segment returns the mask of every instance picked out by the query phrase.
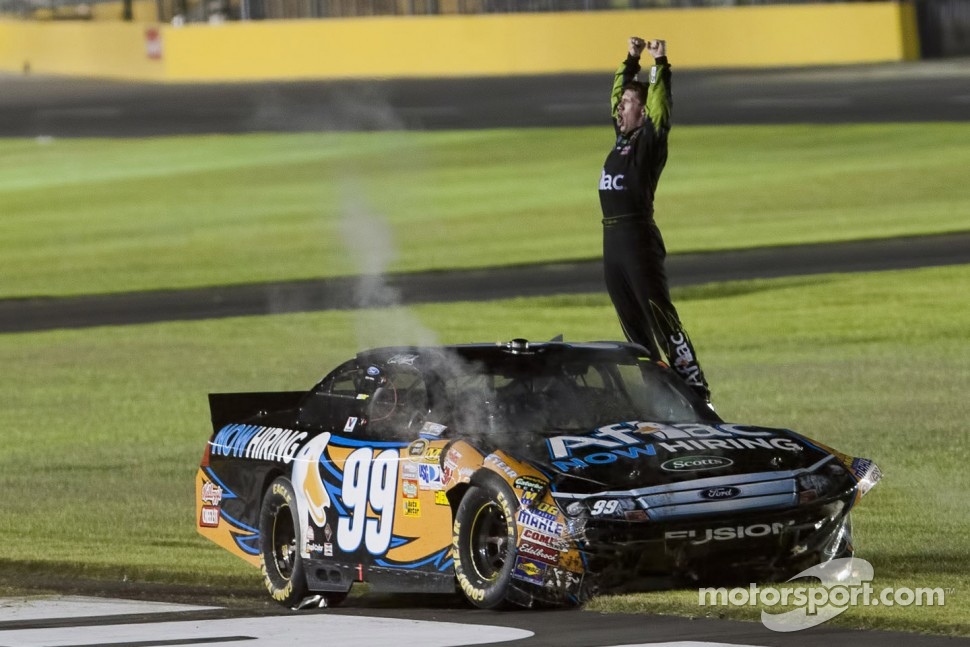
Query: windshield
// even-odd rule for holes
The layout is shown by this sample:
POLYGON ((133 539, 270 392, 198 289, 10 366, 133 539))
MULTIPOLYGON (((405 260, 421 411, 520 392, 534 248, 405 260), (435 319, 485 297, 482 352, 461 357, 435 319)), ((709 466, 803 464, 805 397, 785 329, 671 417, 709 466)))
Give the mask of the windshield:
POLYGON ((444 386, 451 409, 443 422, 461 431, 482 430, 505 432, 586 431, 610 424, 633 420, 663 422, 700 422, 704 417, 676 383, 677 378, 668 371, 647 362, 618 363, 614 361, 552 361, 548 358, 525 358, 517 362, 504 362, 495 366, 474 365, 447 380, 444 386))

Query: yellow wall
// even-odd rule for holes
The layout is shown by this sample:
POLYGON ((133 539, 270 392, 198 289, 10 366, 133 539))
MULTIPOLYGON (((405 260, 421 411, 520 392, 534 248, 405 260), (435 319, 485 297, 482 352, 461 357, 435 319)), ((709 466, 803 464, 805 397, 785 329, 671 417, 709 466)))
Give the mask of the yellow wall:
POLYGON ((917 58, 914 7, 894 2, 866 3, 546 14, 387 17, 188 25, 180 28, 162 26, 163 59, 155 62, 146 58, 144 25, 118 23, 44 24, 0 21, 0 69, 19 70, 23 60, 30 60, 33 71, 173 81, 255 80, 259 79, 477 76, 599 71, 615 67, 624 55, 627 36, 666 37, 672 63, 679 68, 819 65, 892 61, 917 58))
POLYGON ((0 69, 18 72, 29 66, 30 72, 57 74, 152 80, 164 80, 164 68, 161 61, 149 59, 146 54, 145 35, 146 26, 115 22, 93 24, 89 22, 0 22, 0 69))

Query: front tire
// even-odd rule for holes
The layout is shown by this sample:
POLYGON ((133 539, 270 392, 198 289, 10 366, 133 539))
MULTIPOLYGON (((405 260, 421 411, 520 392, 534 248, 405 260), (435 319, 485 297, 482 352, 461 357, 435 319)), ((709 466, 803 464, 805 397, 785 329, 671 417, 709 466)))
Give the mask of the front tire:
POLYGON ((458 507, 453 528, 453 548, 454 564, 458 585, 469 602, 479 608, 492 609, 507 603, 516 553, 516 545, 515 498, 510 488, 496 478, 487 480, 471 487, 462 499, 458 507))
POLYGON ((263 498, 259 519, 261 568, 265 585, 272 598, 281 605, 291 608, 298 606, 309 593, 299 548, 300 540, 295 491, 289 479, 280 476, 271 483, 263 498))

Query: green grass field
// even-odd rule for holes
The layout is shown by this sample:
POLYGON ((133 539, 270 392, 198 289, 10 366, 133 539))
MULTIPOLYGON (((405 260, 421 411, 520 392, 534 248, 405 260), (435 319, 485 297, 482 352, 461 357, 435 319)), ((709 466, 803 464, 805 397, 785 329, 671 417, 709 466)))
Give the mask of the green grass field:
MULTIPOLYGON (((608 128, 584 128, 422 133, 342 133, 107 140, 0 140, 0 297, 91 293, 226 284, 370 272, 465 267, 596 257, 601 251, 597 187, 601 165, 612 139, 608 128)), ((894 125, 722 127, 684 127, 673 130, 670 159, 657 196, 657 217, 671 251, 678 252, 966 230, 970 211, 970 123, 894 125)))
MULTIPOLYGON (((223 283, 353 272, 398 250, 390 269, 468 266, 597 255, 600 242, 595 187, 603 144, 600 130, 382 135, 397 148, 382 154, 375 135, 333 135, 108 141, 0 142, 0 295, 61 294, 223 283), (347 216, 385 236, 374 249, 355 252, 354 237, 341 234, 347 216), (524 157, 543 141, 555 149, 538 172, 524 177, 524 157), (410 165, 404 161, 414 137, 424 140, 410 165), (354 253, 373 259, 352 263, 354 253)), ((208 429, 207 392, 306 388, 359 348, 383 344, 544 339, 560 333, 573 340, 621 337, 608 297, 598 295, 321 313, 0 335, 0 424, 5 442, 0 457, 0 586, 67 583, 74 579, 159 582, 261 590, 257 572, 194 534, 194 476, 208 429)), ((970 384, 970 313, 963 293, 970 280, 970 266, 906 271, 717 284, 675 291, 675 299, 701 355, 721 414, 731 420, 790 427, 846 452, 876 459, 886 477, 854 513, 857 555, 874 564, 877 587, 944 587, 945 608, 852 608, 833 623, 970 635, 968 472, 965 395, 970 384)), ((671 251, 967 229, 970 190, 962 176, 970 156, 966 125, 906 126, 680 129, 661 193, 662 223, 671 251)), ((590 608, 758 619, 757 610, 699 607, 691 590, 597 599, 590 608)))
MULTIPOLYGON (((246 591, 261 591, 255 570, 194 534, 194 473, 208 432, 206 394, 211 391, 306 388, 359 347, 379 342, 499 340, 521 335, 541 340, 563 331, 568 339, 616 338, 619 334, 607 297, 595 295, 386 310, 289 315, 0 336, 0 390, 5 396, 0 418, 5 440, 0 472, 4 496, 0 505, 0 582, 81 578, 237 586, 246 591)), ((854 513, 858 555, 874 563, 877 586, 945 587, 949 592, 943 609, 853 608, 837 620, 850 625, 970 634, 970 599, 965 576, 970 567, 969 513, 963 499, 970 486, 964 398, 970 379, 970 312, 952 295, 954 286, 970 282, 970 266, 939 269, 742 283, 678 291, 675 295, 707 367, 724 418, 794 428, 849 453, 875 458, 887 475, 854 513)), ((696 606, 696 591, 637 595, 593 602, 596 609, 627 609, 700 615, 712 610, 696 606)))

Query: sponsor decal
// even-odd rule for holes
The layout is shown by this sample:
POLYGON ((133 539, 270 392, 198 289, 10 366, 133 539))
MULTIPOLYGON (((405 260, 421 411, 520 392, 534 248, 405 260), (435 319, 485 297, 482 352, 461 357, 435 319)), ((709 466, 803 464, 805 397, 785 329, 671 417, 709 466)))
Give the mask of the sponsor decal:
POLYGON ((218 506, 223 498, 223 489, 211 482, 206 481, 202 487, 201 498, 202 502, 210 504, 214 506, 218 506))
POLYGON ((404 515, 407 517, 420 517, 421 515, 420 500, 409 499, 404 501, 404 515))
POLYGON ((545 517, 551 520, 553 520, 557 518, 559 514, 558 508, 554 505, 544 501, 537 501, 530 509, 535 513, 545 517))
POLYGON ((702 387, 704 386, 700 373, 700 368, 696 361, 690 345, 687 340, 686 336, 682 331, 668 338, 673 346, 676 357, 672 358, 674 368, 689 385, 694 386, 702 387))
POLYGON ((418 436, 431 439, 436 439, 442 436, 447 429, 446 426, 438 423, 430 422, 425 422, 420 431, 418 436))
POLYGON ((442 462, 442 479, 443 483, 451 483, 455 475, 455 471, 462 456, 460 452, 453 448, 449 448, 442 462))
POLYGON ((725 526, 700 530, 678 530, 665 532, 665 539, 669 541, 687 541, 692 545, 701 545, 711 542, 728 541, 749 538, 760 538, 780 535, 785 529, 794 525, 794 521, 790 520, 786 522, 761 523, 744 526, 725 526))
POLYGON ((447 495, 444 490, 437 490, 434 497, 436 505, 441 505, 446 506, 450 505, 447 495))
POLYGON ((417 480, 420 478, 420 465, 413 463, 402 463, 401 472, 403 478, 407 478, 417 480))
POLYGON ((358 421, 358 417, 348 417, 343 431, 347 433, 351 433, 356 428, 358 421))
POLYGON ((626 177, 622 174, 612 175, 606 173, 605 168, 601 172, 601 176, 599 186, 599 190, 624 190, 626 189, 624 181, 626 177))
POLYGON ((731 459, 718 456, 695 455, 676 458, 668 460, 661 464, 661 470, 677 472, 692 471, 699 471, 724 468, 734 464, 731 459))
POLYGON ((714 450, 731 451, 739 449, 773 449, 785 451, 801 451, 802 447, 798 442, 792 439, 783 437, 774 437, 770 438, 707 439, 697 439, 677 441, 669 443, 663 442, 656 445, 670 453, 676 453, 680 451, 714 450))
POLYGON ((307 543, 307 551, 311 553, 321 553, 324 549, 323 545, 316 543, 307 543))
POLYGON ((559 551, 546 546, 526 542, 522 542, 517 549, 519 555, 543 562, 550 565, 557 565, 559 558, 559 551))
POLYGON ((202 527, 218 527, 220 518, 220 509, 218 506, 206 505, 201 508, 199 524, 202 527))
POLYGON ((296 491, 302 493, 302 503, 306 504, 299 506, 303 521, 308 527, 311 520, 318 526, 324 526, 327 522, 327 513, 332 503, 319 469, 320 462, 332 435, 328 432, 315 437, 308 441, 298 452, 293 468, 293 484, 296 491))
POLYGON ((540 562, 519 556, 516 559, 515 565, 511 575, 515 578, 535 584, 542 585, 547 565, 540 562))
POLYGON ((546 488, 546 481, 533 476, 525 475, 516 478, 513 483, 514 488, 537 494, 541 492, 546 488))
POLYGON ((522 539, 541 546, 545 546, 560 551, 564 551, 568 550, 568 545, 566 541, 548 534, 541 532, 531 528, 524 528, 522 531, 522 539))
POLYGON ((379 367, 375 366, 369 366, 366 370, 366 375, 370 377, 374 377, 378 376, 381 372, 379 367))
POLYGON ((520 525, 548 534, 555 536, 562 536, 563 530, 563 524, 557 521, 550 519, 548 515, 537 514, 530 508, 521 509, 516 517, 516 519, 520 525))
POLYGON ((419 491, 418 481, 410 479, 402 479, 402 493, 405 498, 411 499, 415 499, 418 497, 419 491))
POLYGON ((579 591, 580 586, 582 579, 582 574, 575 573, 558 567, 549 567, 546 570, 542 585, 544 588, 557 589, 569 593, 575 593, 579 591))
POLYGON ((698 423, 667 424, 640 422, 627 422, 603 427, 584 435, 564 435, 551 438, 546 442, 551 458, 559 469, 567 470, 571 467, 584 467, 589 464, 607 464, 624 458, 633 459, 643 456, 655 456, 658 450, 669 452, 722 450, 727 451, 761 448, 788 451, 799 451, 803 448, 797 441, 773 431, 726 423, 713 425, 698 423), (574 456, 577 451, 581 456, 574 456))
POLYGON ((427 463, 419 465, 418 477, 419 485, 422 490, 438 490, 442 488, 442 469, 436 465, 427 463))
POLYGON ((324 556, 329 557, 333 557, 333 547, 332 543, 323 543, 323 552, 324 556))
POLYGON ((413 366, 419 356, 415 354, 400 354, 391 357, 387 362, 388 365, 400 365, 413 366))
POLYGON ((439 447, 429 447, 424 451, 422 459, 426 462, 438 463, 440 460, 442 449, 439 447))
POLYGON ((490 463, 494 465, 510 479, 515 480, 519 475, 510 466, 501 459, 495 455, 491 454, 485 458, 484 463, 490 463))
POLYGON ((721 500, 735 498, 741 494, 741 490, 736 487, 713 487, 699 491, 699 497, 710 500, 721 500))
POLYGON ((413 442, 408 446, 407 453, 409 457, 414 458, 421 457, 424 453, 428 446, 428 440, 420 439, 413 442))
POLYGON ((300 448, 300 442, 309 435, 305 432, 274 427, 240 424, 232 424, 222 427, 211 444, 211 453, 215 455, 290 463, 300 448))

